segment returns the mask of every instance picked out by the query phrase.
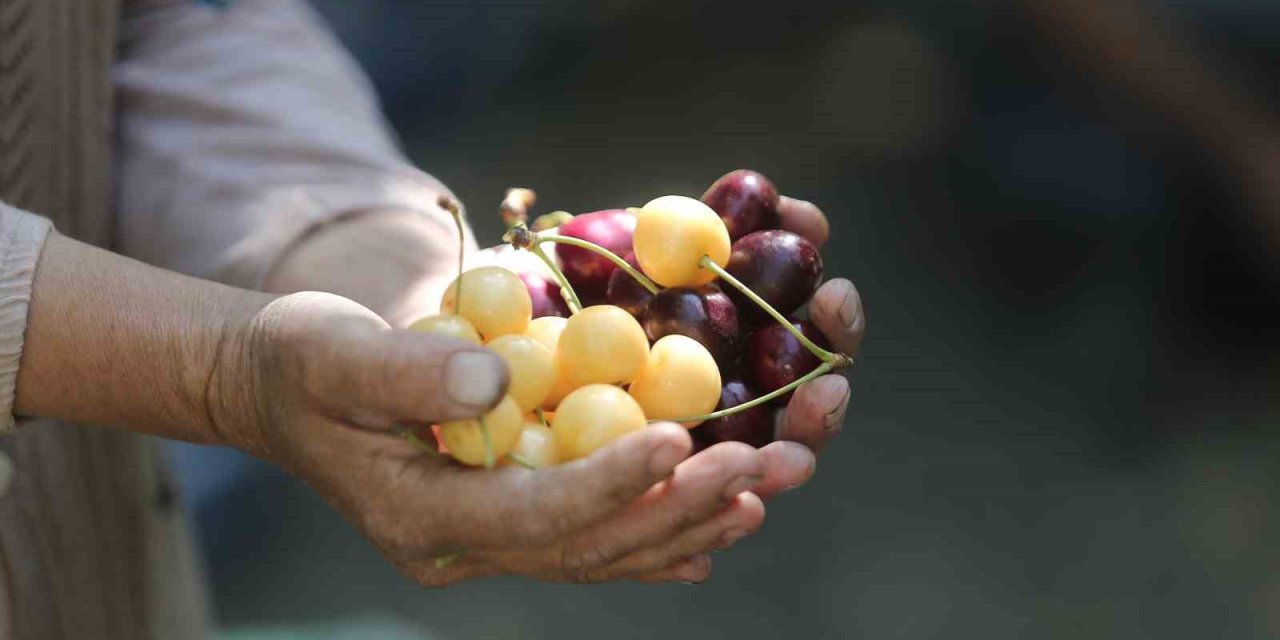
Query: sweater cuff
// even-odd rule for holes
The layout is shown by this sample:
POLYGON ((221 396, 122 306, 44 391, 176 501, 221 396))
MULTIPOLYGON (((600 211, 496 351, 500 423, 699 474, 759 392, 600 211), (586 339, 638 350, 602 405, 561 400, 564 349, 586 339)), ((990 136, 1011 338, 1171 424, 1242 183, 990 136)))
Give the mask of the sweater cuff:
POLYGON ((49 220, 0 203, 0 433, 12 432, 16 426, 13 410, 17 378, 22 354, 35 272, 43 247, 53 226, 49 220))

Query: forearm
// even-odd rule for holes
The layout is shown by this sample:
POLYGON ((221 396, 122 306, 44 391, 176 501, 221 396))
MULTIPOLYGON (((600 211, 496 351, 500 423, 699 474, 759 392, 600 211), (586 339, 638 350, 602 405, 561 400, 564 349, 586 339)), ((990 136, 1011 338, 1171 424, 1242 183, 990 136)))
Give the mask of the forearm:
POLYGON ((457 236, 413 211, 389 209, 362 213, 319 228, 289 249, 264 280, 263 290, 284 293, 307 290, 323 291, 347 297, 371 309, 394 326, 404 326, 424 315, 435 312, 445 289, 456 274, 458 243, 457 236))
POLYGON ((209 387, 225 340, 247 329, 253 316, 274 297, 177 275, 54 234, 47 241, 36 270, 15 399, 15 414, 65 419, 72 422, 114 426, 165 437, 204 443, 244 445, 245 436, 229 433, 211 414, 209 387))

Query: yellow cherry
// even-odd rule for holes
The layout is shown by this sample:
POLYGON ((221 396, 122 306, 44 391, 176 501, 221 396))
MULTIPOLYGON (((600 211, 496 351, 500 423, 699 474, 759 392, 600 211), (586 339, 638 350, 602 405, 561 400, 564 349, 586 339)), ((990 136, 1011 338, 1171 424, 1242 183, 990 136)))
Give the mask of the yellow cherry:
POLYGON ((445 294, 441 306, 441 313, 458 315, 468 319, 484 340, 491 340, 502 335, 523 333, 532 320, 532 302, 524 283, 516 274, 506 269, 491 266, 477 268, 464 273, 450 285, 445 294), (457 292, 460 281, 462 286, 462 307, 457 308, 457 292))
POLYGON ((477 344, 481 344, 481 339, 479 334, 469 321, 459 315, 434 315, 419 319, 409 326, 409 330, 448 336, 454 338, 468 341, 477 344))
MULTIPOLYGON (((460 462, 474 466, 484 465, 486 458, 485 434, 482 430, 481 421, 472 419, 447 422, 440 425, 439 435, 449 453, 460 462)), ((507 396, 493 409, 483 416, 484 429, 488 430, 488 439, 492 446, 492 453, 494 462, 510 452, 514 447, 520 435, 524 416, 513 398, 507 396)))
POLYGON ((691 287, 709 283, 717 277, 713 272, 700 266, 699 262, 705 255, 721 266, 727 266, 732 246, 727 228, 715 211, 698 200, 682 196, 664 196, 651 201, 638 211, 633 245, 636 258, 644 273, 663 287, 691 287))
POLYGON ((567 461, 584 457, 622 435, 645 427, 647 423, 644 412, 632 397, 618 387, 604 384, 591 384, 573 391, 560 403, 552 424, 561 461, 567 461))
POLYGON ((512 335, 501 336, 488 343, 487 347, 495 352, 506 361, 510 372, 510 385, 507 394, 514 399, 523 411, 531 411, 541 407, 551 391, 556 380, 556 372, 553 352, 541 342, 527 335, 512 335))
POLYGON ((560 374, 570 386, 579 387, 589 384, 623 384, 631 382, 643 367, 649 351, 648 340, 638 321, 630 314, 619 307, 608 305, 598 305, 582 310, 567 321, 558 341, 556 359, 560 374))
MULTIPOLYGON (((683 335, 674 334, 662 338, 652 347, 645 367, 629 388, 629 393, 639 404, 649 419, 666 420, 706 414, 714 411, 720 399, 721 387, 721 375, 714 359, 706 348, 696 341, 683 335)), ((683 424, 688 428, 696 427, 701 421, 683 424)))

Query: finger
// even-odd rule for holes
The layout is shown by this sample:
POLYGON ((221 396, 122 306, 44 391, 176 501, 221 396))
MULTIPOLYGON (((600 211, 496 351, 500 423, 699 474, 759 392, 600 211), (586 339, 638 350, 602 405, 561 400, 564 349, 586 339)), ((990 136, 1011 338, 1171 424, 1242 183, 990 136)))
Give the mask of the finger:
POLYGON ((825 445, 839 433, 851 395, 848 381, 840 375, 825 375, 799 388, 778 418, 777 439, 801 443, 819 453, 825 445))
POLYGON ((677 424, 655 424, 621 438, 586 458, 534 471, 516 468, 496 470, 447 468, 438 473, 429 492, 431 502, 421 513, 444 514, 451 544, 470 549, 532 548, 548 545, 614 513, 671 474, 678 463, 688 457, 692 444, 687 430, 677 424))
POLYGON ((641 582, 650 583, 682 582, 688 584, 699 584, 703 582, 709 577, 712 567, 712 561, 709 555, 703 554, 676 563, 670 566, 656 571, 630 576, 630 579, 641 582))
POLYGON ((777 208, 779 215, 782 229, 798 234, 819 247, 823 245, 828 241, 830 233, 829 223, 823 212, 815 205, 807 201, 781 196, 777 208))
MULTIPOLYGON (((617 515, 566 540, 550 553, 511 559, 518 564, 521 560, 530 563, 518 568, 522 572, 556 571, 575 581, 591 581, 595 571, 641 549, 667 544, 687 530, 702 524, 760 481, 764 472, 763 456, 754 448, 736 441, 716 445, 681 463, 670 478, 652 488, 617 515)), ((693 550, 679 557, 688 557, 701 550, 693 550)))
POLYGON ((764 479, 751 490, 762 499, 767 500, 783 492, 797 488, 807 482, 815 472, 816 466, 815 454, 809 447, 797 442, 779 441, 768 444, 760 450, 765 459, 766 470, 764 479))
POLYGON ((411 422, 429 423, 477 417, 493 407, 505 395, 509 382, 509 371, 500 356, 473 344, 452 338, 403 330, 370 331, 362 328, 337 329, 332 331, 314 346, 316 353, 308 361, 303 374, 325 380, 318 391, 319 399, 338 415, 349 416, 358 424, 383 428, 395 423, 411 422))
POLYGON ((728 548, 738 541, 758 530, 764 521, 765 509, 762 500, 752 492, 743 492, 734 498, 733 502, 714 518, 691 528, 672 541, 635 552, 610 565, 587 573, 592 582, 607 581, 630 575, 638 575, 661 569, 688 557, 728 548))
POLYGON ((833 279, 823 284, 816 293, 809 307, 812 320, 837 350, 849 355, 855 355, 865 332, 866 319, 860 295, 853 283, 845 279, 833 279))

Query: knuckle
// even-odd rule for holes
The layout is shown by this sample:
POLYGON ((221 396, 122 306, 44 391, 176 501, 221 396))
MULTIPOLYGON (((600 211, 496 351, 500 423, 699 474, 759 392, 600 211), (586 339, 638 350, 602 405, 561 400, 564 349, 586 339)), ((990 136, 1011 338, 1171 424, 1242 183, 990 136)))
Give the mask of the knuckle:
POLYGON ((594 582, 594 577, 600 575, 600 569, 615 560, 618 554, 613 550, 601 545, 592 543, 583 545, 566 545, 560 556, 559 570, 564 575, 568 576, 575 582, 594 582))

